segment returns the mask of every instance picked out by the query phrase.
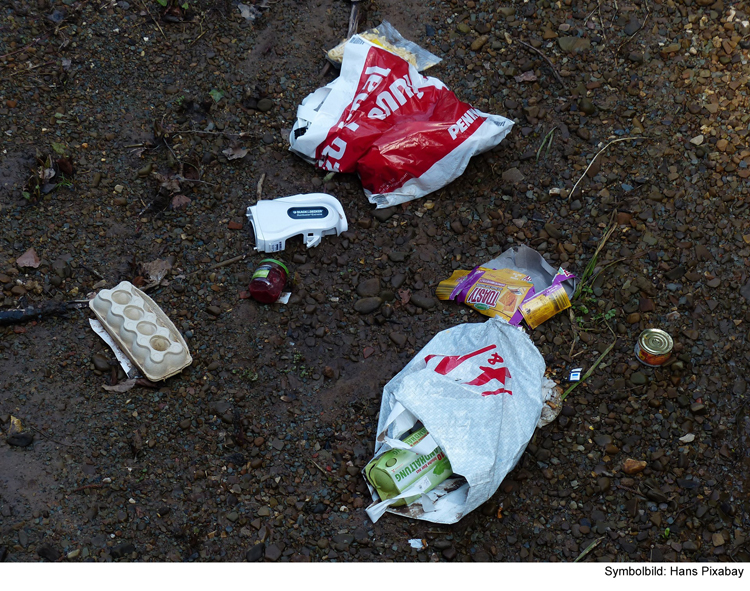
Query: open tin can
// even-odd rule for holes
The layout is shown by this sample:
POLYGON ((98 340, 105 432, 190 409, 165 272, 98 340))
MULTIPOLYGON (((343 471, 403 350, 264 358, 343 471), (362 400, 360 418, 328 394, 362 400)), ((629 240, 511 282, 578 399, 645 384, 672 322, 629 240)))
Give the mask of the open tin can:
POLYGON ((646 329, 640 334, 635 347, 635 353, 640 362, 651 367, 657 367, 662 365, 670 358, 673 346, 673 339, 669 334, 660 329, 646 329))

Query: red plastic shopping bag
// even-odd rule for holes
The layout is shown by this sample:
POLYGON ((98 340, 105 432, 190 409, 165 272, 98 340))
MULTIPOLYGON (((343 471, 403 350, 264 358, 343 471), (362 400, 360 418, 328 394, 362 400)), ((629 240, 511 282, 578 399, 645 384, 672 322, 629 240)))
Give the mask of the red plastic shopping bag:
POLYGON ((511 129, 513 122, 503 117, 484 113, 461 101, 438 79, 421 75, 414 66, 400 57, 356 35, 347 42, 339 78, 305 98, 298 109, 296 123, 290 137, 291 149, 323 170, 359 174, 367 198, 379 207, 386 207, 421 197, 444 186, 462 174, 470 158, 497 145, 511 129))

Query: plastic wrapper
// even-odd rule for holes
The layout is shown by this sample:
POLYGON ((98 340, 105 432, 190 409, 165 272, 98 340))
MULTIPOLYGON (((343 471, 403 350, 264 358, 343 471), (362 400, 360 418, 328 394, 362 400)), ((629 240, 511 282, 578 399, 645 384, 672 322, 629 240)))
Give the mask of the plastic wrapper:
MULTIPOLYGON (((441 59, 413 42, 406 39, 387 21, 383 21, 379 26, 358 34, 357 36, 402 58, 421 72, 439 63, 441 59)), ((327 58, 335 65, 340 66, 343 60, 346 40, 327 52, 327 58)))
POLYGON ((535 250, 524 245, 518 245, 507 250, 497 257, 481 265, 491 269, 511 269, 528 276, 533 285, 525 297, 519 309, 510 320, 511 324, 518 325, 526 318, 528 325, 533 328, 570 306, 570 299, 574 294, 576 286, 576 276, 562 268, 555 269, 535 250))
POLYGON ((486 114, 461 101, 438 79, 421 75, 409 62, 361 36, 354 36, 346 43, 340 77, 306 97, 298 108, 296 121, 290 135, 291 150, 322 170, 359 174, 367 198, 380 209, 424 196, 445 186, 463 173, 471 157, 494 147, 508 134, 514 122, 498 115, 486 114))
POLYGON ((522 303, 519 309, 529 327, 533 329, 561 311, 571 307, 571 302, 563 285, 563 283, 574 276, 560 267, 552 282, 552 285, 537 293, 533 291, 528 294, 522 303))
POLYGON ((490 317, 499 316, 508 321, 515 315, 519 305, 533 287, 529 277, 521 273, 508 269, 494 270, 480 266, 468 272, 460 270, 454 271, 450 278, 439 283, 436 290, 436 296, 441 300, 451 300, 462 302, 483 314, 490 317))

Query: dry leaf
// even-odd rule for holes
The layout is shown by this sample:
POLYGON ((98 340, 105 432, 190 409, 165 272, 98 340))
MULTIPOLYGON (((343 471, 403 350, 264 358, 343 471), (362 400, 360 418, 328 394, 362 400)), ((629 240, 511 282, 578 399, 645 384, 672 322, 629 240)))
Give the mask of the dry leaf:
POLYGON ((399 290, 398 293, 399 296, 403 305, 405 305, 409 303, 411 296, 410 291, 408 290, 399 290))
POLYGON ((171 193, 178 193, 180 190, 179 182, 174 178, 169 178, 157 172, 153 172, 154 177, 160 182, 160 186, 164 188, 171 193))
POLYGON ((136 384, 136 379, 128 379, 114 386, 102 385, 103 389, 112 392, 116 392, 120 393, 125 392, 133 388, 136 384))
POLYGON ((27 267, 38 268, 40 264, 40 260, 34 249, 30 248, 22 255, 18 258, 16 262, 19 267, 27 267))
POLYGON ((525 72, 520 75, 514 77, 516 81, 520 83, 523 82, 532 82, 537 81, 537 78, 533 71, 529 70, 529 71, 525 72))
POLYGON ((171 206, 173 210, 177 210, 187 206, 191 203, 191 199, 186 196, 182 194, 173 196, 171 202, 171 206))
POLYGON ((243 148, 229 148, 222 151, 222 153, 226 156, 228 160, 240 159, 247 155, 248 150, 243 148))
POLYGON ((49 168, 41 167, 40 166, 38 174, 39 178, 43 181, 47 181, 53 178, 56 174, 54 169, 50 167, 49 168))
POLYGON ((71 177, 74 173, 74 169, 73 164, 70 158, 63 157, 55 161, 61 173, 67 177, 71 177))
POLYGON ((9 427, 7 433, 9 435, 16 434, 20 433, 24 431, 24 427, 20 419, 16 418, 17 417, 11 415, 10 418, 9 427))
POLYGON ((543 427, 549 424, 555 420, 561 412, 563 406, 562 399, 562 388, 557 386, 552 388, 544 387, 544 394, 545 398, 541 413, 541 416, 537 424, 538 427, 543 427))
POLYGON ((167 260, 157 259, 157 260, 147 263, 142 264, 143 269, 148 275, 151 282, 159 282, 168 274, 172 267, 172 263, 167 260))
POLYGON ((261 11, 254 6, 249 6, 239 2, 238 7, 243 18, 250 22, 254 21, 262 15, 261 11))

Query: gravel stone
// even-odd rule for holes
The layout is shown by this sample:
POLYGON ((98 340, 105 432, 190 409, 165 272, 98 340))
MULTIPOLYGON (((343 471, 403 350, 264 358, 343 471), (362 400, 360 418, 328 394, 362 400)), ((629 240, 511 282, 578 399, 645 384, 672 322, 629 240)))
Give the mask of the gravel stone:
POLYGON ((354 307, 355 311, 361 314, 369 314, 373 312, 378 309, 381 305, 383 301, 380 297, 367 297, 359 300, 355 302, 354 307))

